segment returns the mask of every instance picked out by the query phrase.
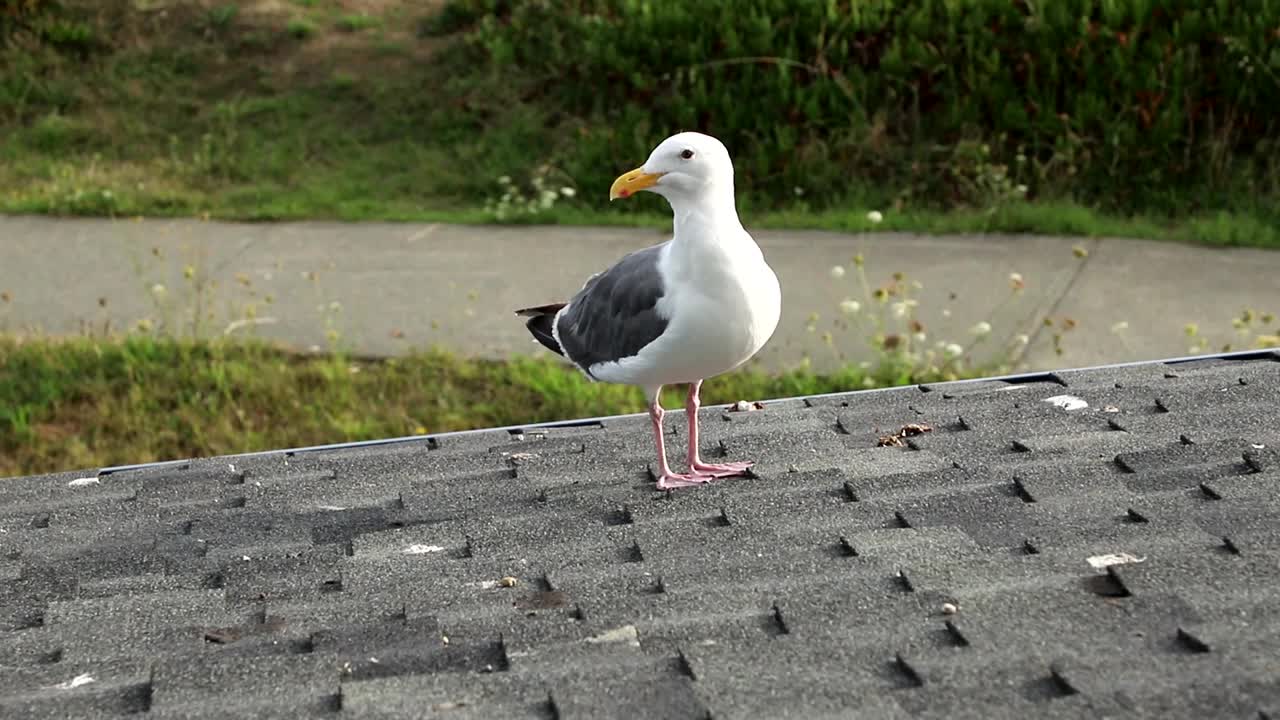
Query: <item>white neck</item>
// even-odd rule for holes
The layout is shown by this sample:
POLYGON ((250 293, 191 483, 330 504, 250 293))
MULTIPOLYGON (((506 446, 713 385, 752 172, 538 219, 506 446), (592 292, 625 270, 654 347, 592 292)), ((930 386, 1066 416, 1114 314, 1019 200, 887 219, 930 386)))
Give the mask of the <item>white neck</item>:
POLYGON ((697 194, 680 194, 667 198, 673 210, 674 228, 674 236, 678 243, 682 237, 693 238, 720 238, 737 237, 743 229, 736 210, 732 187, 722 187, 712 186, 697 194))

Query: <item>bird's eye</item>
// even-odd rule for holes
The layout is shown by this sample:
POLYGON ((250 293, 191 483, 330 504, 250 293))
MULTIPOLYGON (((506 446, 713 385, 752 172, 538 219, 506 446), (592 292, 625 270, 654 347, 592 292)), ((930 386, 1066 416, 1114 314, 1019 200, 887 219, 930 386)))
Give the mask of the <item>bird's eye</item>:
POLYGON ((689 149, 684 149, 681 154, 681 158, 688 160, 693 158, 694 154, 693 150, 689 149))

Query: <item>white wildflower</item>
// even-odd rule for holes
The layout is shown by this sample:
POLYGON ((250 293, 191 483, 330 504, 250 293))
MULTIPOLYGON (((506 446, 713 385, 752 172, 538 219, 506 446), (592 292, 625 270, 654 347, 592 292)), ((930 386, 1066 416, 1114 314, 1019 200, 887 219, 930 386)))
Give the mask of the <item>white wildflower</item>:
POLYGON ((1126 321, 1119 321, 1112 325, 1110 329, 1113 334, 1120 334, 1128 329, 1129 325, 1126 321))
POLYGON ((956 343, 951 343, 945 346, 945 353, 948 358, 955 358, 960 356, 964 351, 962 346, 956 343))
POLYGON ((833 279, 842 279, 845 275, 845 270, 843 266, 839 265, 831 266, 830 274, 833 279))
POLYGON ((157 283, 152 286, 150 290, 152 294, 158 298, 163 297, 167 293, 167 289, 165 285, 157 283))
POLYGON ((1025 334, 1020 334, 1016 336, 1015 340, 1018 345, 1023 346, 1028 345, 1030 341, 1029 335, 1025 334))
POLYGON ((980 337, 988 335, 991 331, 992 327, 989 322, 984 321, 980 321, 970 328, 970 334, 980 337))
POLYGON ((893 314, 896 318, 902 318, 906 316, 908 310, 908 306, 906 302, 896 302, 891 305, 891 307, 893 314))
POLYGON ((871 223, 876 224, 882 222, 883 216, 881 212, 873 210, 868 212, 866 217, 871 223))
POLYGON ((560 194, 565 197, 570 198, 574 197, 576 195, 576 191, 574 188, 565 186, 560 189, 560 194))
POLYGON ((839 306, 841 311, 845 314, 851 315, 860 312, 861 306, 858 301, 850 299, 844 299, 839 306))
POLYGON ((502 185, 509 185, 511 182, 511 178, 506 175, 502 175, 497 178, 497 182, 502 185))

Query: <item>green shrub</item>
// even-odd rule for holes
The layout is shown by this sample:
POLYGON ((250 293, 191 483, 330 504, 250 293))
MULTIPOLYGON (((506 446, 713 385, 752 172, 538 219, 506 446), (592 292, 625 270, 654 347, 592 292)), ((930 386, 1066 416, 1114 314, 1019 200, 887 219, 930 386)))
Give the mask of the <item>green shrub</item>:
POLYGON ((52 14, 57 4, 55 0, 0 0, 0 47, 8 43, 16 32, 25 30, 34 31, 37 23, 43 18, 52 14))
POLYGON ((11 44, 19 37, 26 37, 33 43, 67 55, 72 55, 83 59, 100 46, 101 42, 91 24, 68 11, 61 0, 0 0, 0 47, 11 44))
POLYGON ((295 38, 300 40, 305 39, 315 34, 317 28, 313 22, 305 18, 296 18, 288 21, 286 28, 287 33, 295 38))
POLYGON ((1185 211, 1188 196, 1200 207, 1227 207, 1242 193, 1273 203, 1280 198, 1280 42, 1280 4, 1254 1, 1059 0, 1033 3, 1004 0, 884 0, 794 3, 781 0, 675 3, 644 0, 534 0, 500 5, 489 0, 454 0, 443 14, 453 23, 471 17, 469 52, 487 62, 472 65, 516 85, 512 92, 547 110, 548 120, 566 132, 552 154, 560 167, 585 185, 608 186, 620 158, 643 159, 656 140, 678 129, 701 129, 723 138, 737 157, 740 183, 757 201, 775 204, 799 191, 817 203, 880 187, 886 202, 978 207, 999 204, 1022 185, 1030 196, 1073 198, 1121 210, 1140 208, 1185 211))

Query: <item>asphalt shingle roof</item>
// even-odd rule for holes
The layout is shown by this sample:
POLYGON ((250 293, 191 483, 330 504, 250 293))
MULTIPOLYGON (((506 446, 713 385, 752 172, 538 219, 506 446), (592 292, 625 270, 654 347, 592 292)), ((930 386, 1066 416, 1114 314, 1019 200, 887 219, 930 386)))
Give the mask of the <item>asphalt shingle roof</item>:
POLYGON ((1037 717, 1280 718, 1280 354, 1155 364, 772 402, 753 413, 704 408, 708 454, 757 459, 756 476, 662 495, 645 473, 653 450, 645 417, 627 417, 547 430, 499 430, 380 445, 202 460, 100 474, 68 473, 0 481, 0 717, 295 718, 300 716, 502 718, 1037 717), (910 423, 933 428, 884 447, 879 440, 910 423))

